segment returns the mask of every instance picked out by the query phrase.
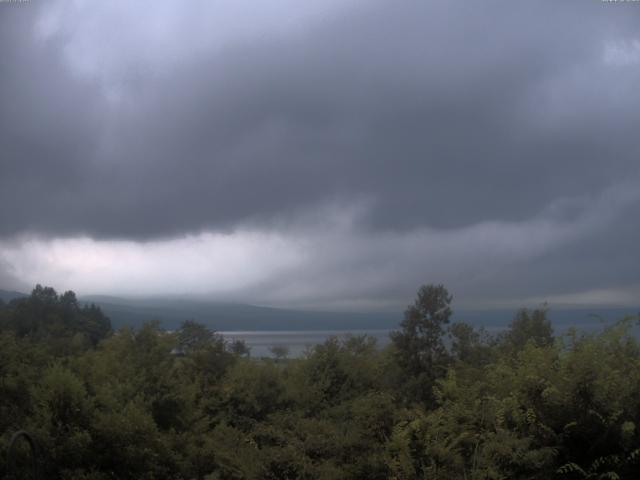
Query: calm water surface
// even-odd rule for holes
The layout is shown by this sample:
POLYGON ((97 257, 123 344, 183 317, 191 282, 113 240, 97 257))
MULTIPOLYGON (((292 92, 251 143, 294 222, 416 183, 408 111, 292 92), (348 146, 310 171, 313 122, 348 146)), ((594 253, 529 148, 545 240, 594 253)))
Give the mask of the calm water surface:
POLYGON ((283 346, 289 348, 289 357, 294 357, 301 356, 307 348, 325 342, 330 336, 335 336, 342 339, 350 336, 369 335, 376 339, 378 347, 383 347, 389 343, 389 334, 391 330, 385 329, 373 330, 354 330, 350 331, 340 330, 312 331, 224 331, 220 332, 228 341, 243 340, 251 349, 251 356, 255 357, 268 356, 272 356, 269 349, 274 346, 283 346))
MULTIPOLYGON (((251 348, 251 357, 273 356, 269 349, 274 346, 283 346, 289 348, 289 357, 298 357, 304 354, 305 350, 310 347, 325 342, 331 335, 342 339, 351 336, 367 335, 375 338, 379 348, 385 347, 390 342, 389 333, 393 330, 387 329, 369 329, 367 330, 329 330, 307 331, 223 331, 219 332, 229 341, 242 340, 251 348)), ((584 333, 601 331, 608 323, 596 322, 589 323, 585 322, 573 325, 580 331, 584 333)), ((559 325, 555 324, 554 329, 556 336, 565 334, 571 325, 559 325)), ((504 330, 505 326, 488 326, 484 329, 492 335, 504 330)), ((636 325, 631 331, 640 339, 640 326, 636 325)))

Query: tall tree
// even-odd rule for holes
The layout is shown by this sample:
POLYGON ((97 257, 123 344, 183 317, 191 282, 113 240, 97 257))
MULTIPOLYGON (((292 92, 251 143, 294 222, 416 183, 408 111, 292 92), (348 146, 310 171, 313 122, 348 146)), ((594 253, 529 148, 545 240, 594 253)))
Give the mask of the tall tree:
POLYGON ((445 325, 449 323, 452 312, 450 305, 453 297, 443 285, 424 285, 418 291, 416 301, 406 309, 400 331, 392 332, 391 338, 396 348, 396 357, 399 364, 406 374, 413 378, 414 394, 428 400, 431 396, 431 389, 435 380, 444 374, 448 360, 448 355, 443 340, 445 325))
POLYGON ((511 348, 515 351, 521 350, 527 342, 532 341, 536 346, 543 347, 552 345, 554 341, 553 330, 551 322, 547 317, 548 308, 544 304, 542 307, 533 310, 529 310, 525 308, 521 309, 517 312, 506 333, 505 338, 507 346, 511 348))
POLYGON ((178 341, 180 346, 185 350, 190 351, 201 350, 209 346, 215 338, 214 333, 209 328, 202 324, 193 320, 184 320, 178 332, 178 341))

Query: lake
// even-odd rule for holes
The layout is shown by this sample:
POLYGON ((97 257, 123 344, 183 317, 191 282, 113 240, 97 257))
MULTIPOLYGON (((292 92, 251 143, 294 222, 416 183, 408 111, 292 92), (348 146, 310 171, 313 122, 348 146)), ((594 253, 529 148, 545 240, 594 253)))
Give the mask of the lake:
MULTIPOLYGON (((359 330, 300 330, 278 331, 274 330, 268 331, 219 331, 228 341, 243 340, 251 350, 251 357, 273 357, 269 349, 274 346, 283 346, 289 348, 289 357, 300 357, 308 347, 322 343, 332 336, 340 338, 345 338, 350 335, 355 336, 366 334, 375 338, 380 349, 390 342, 389 334, 392 329, 363 329, 359 330)), ((613 319, 606 321, 592 321, 572 322, 570 317, 566 323, 552 322, 556 336, 564 335, 570 327, 576 327, 580 331, 584 333, 600 331, 608 325, 615 323, 613 319)), ((506 325, 486 325, 485 330, 492 335, 504 330, 506 325)), ((640 338, 640 326, 636 324, 631 331, 640 338)))
POLYGON ((378 347, 383 347, 389 343, 389 329, 371 329, 369 330, 354 330, 350 331, 344 330, 298 331, 225 331, 217 332, 223 335, 227 341, 243 340, 251 350, 251 357, 273 356, 269 349, 274 346, 283 346, 288 348, 290 357, 300 357, 308 347, 322 343, 332 336, 343 338, 349 336, 368 335, 374 337, 377 341, 378 347))

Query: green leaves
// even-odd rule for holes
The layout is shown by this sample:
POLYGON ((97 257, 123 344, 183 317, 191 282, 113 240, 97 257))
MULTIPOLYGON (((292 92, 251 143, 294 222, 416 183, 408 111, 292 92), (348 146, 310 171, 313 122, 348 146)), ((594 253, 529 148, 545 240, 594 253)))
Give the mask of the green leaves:
POLYGON ((61 295, 57 294, 54 288, 37 285, 29 297, 14 300, 4 307, 0 319, 0 328, 12 331, 19 337, 26 337, 38 340, 44 340, 53 353, 57 355, 71 353, 89 345, 95 346, 111 332, 111 325, 109 320, 96 305, 80 306, 74 292, 68 291, 61 295), (86 345, 74 338, 79 334, 87 339, 86 345))
POLYGON ((405 392, 411 400, 432 402, 432 389, 434 381, 445 373, 449 361, 449 357, 443 339, 445 332, 444 327, 449 321, 452 311, 450 305, 452 297, 443 285, 425 285, 419 289, 415 303, 407 308, 404 319, 401 323, 401 331, 391 332, 391 338, 396 348, 394 352, 398 363, 408 378, 404 381, 406 386, 405 392))
POLYGON ((116 479, 412 479, 423 478, 485 480, 490 479, 634 479, 640 477, 640 348, 627 319, 600 332, 554 338, 544 311, 520 311, 506 334, 497 339, 461 323, 450 326, 451 344, 444 341, 452 298, 442 286, 422 288, 390 346, 381 352, 371 337, 332 338, 310 349, 304 358, 251 359, 242 345, 230 347, 222 337, 194 322, 186 322, 178 333, 166 332, 156 323, 115 331, 93 344, 90 317, 101 323, 97 309, 79 307, 72 292, 59 296, 51 289, 39 287, 27 302, 0 306, 0 428, 0 456, 5 453, 9 436, 20 426, 34 433, 46 449, 46 478, 98 480, 116 479), (10 321, 24 320, 25 334, 10 321))

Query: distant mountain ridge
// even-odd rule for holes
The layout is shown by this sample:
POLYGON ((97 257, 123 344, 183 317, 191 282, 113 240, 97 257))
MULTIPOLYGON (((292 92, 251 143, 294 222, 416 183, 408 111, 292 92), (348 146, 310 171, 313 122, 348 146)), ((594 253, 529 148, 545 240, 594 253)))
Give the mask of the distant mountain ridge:
MULTIPOLYGON (((115 328, 124 325, 139 326, 150 320, 159 320, 164 328, 171 329, 178 328, 183 320, 195 320, 219 331, 242 330, 359 330, 398 329, 403 317, 403 311, 393 312, 334 312, 294 310, 237 303, 226 303, 192 299, 151 298, 145 299, 130 299, 99 295, 80 297, 81 301, 98 305, 110 319, 115 328)), ((607 322, 612 322, 625 316, 637 314, 640 308, 584 307, 554 309, 552 305, 548 316, 559 333, 570 326, 597 326, 607 322)), ((517 309, 487 310, 458 310, 454 308, 452 322, 463 321, 475 326, 483 326, 489 329, 501 329, 510 323, 517 309)))
POLYGON ((15 291, 11 291, 5 290, 0 289, 0 299, 5 302, 9 302, 14 299, 23 298, 28 296, 27 294, 15 291))
MULTIPOLYGON (((267 330, 274 331, 297 330, 354 330, 397 329, 403 317, 403 311, 393 312, 338 312, 293 310, 236 303, 222 303, 191 299, 154 298, 150 299, 128 299, 104 296, 87 296, 79 300, 94 303, 100 306, 111 319, 114 327, 125 325, 138 326, 151 319, 160 320, 164 328, 176 329, 184 319, 193 319, 219 331, 248 330, 267 330)), ((596 328, 604 324, 613 322, 627 315, 638 314, 639 308, 590 307, 558 308, 551 307, 549 317, 558 333, 572 326, 596 328)), ((491 330, 504 328, 511 322, 517 309, 483 310, 458 310, 454 309, 452 321, 463 321, 475 326, 483 326, 491 330)))
POLYGON ((115 328, 124 325, 138 326, 149 320, 160 320, 163 327, 170 329, 178 328, 182 321, 189 319, 195 320, 219 331, 246 330, 315 330, 380 329, 395 328, 400 320, 401 314, 378 313, 301 311, 236 303, 209 302, 202 300, 168 299, 161 298, 153 299, 129 299, 101 296, 80 297, 81 302, 96 303, 110 318, 115 328))
MULTIPOLYGON (((308 331, 329 330, 366 330, 398 328, 404 312, 334 312, 293 310, 236 303, 226 303, 184 298, 158 298, 135 299, 101 295, 79 297, 81 303, 93 303, 99 306, 110 319, 114 328, 125 326, 138 327, 151 320, 159 320, 163 328, 176 330, 184 320, 195 320, 217 331, 245 331, 260 330, 275 331, 298 330, 308 331)), ((597 327, 606 322, 612 322, 625 316, 638 314, 640 308, 582 307, 570 308, 552 308, 548 316, 559 333, 570 326, 597 327)), ((513 318, 516 309, 488 310, 458 310, 454 309, 452 321, 463 321, 475 326, 484 326, 491 330, 505 328, 513 318)), ((0 290, 0 298, 6 302, 29 295, 20 292, 0 290)))

